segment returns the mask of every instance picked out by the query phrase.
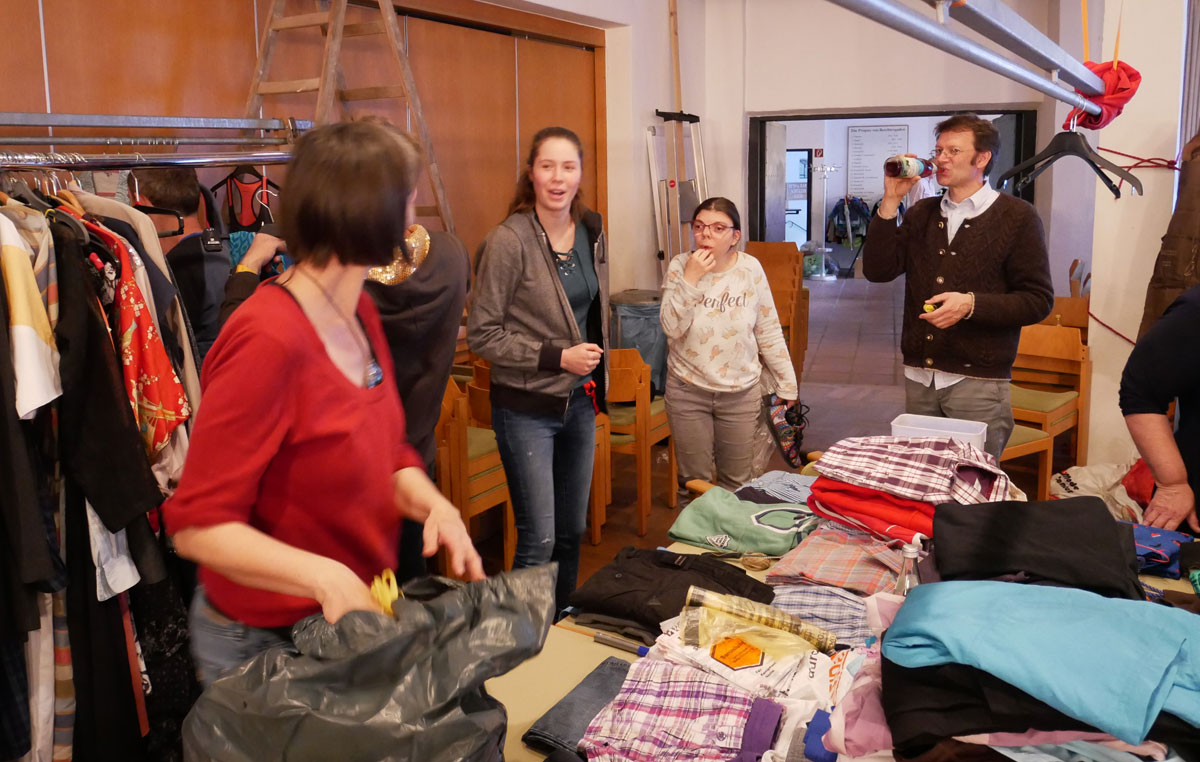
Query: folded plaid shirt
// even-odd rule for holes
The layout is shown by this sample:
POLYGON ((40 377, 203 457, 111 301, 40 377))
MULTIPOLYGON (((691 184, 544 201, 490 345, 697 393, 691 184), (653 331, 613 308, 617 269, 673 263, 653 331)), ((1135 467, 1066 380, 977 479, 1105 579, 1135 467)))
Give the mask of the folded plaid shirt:
POLYGON ((756 697, 712 674, 692 667, 644 657, 632 665, 618 695, 592 720, 578 746, 590 762, 668 762, 688 760, 724 762, 737 756, 741 751, 743 733, 749 720, 756 697))
POLYGON ((914 438, 874 436, 843 439, 829 448, 814 465, 818 472, 833 479, 881 490, 897 496, 930 503, 955 502, 963 505, 1006 500, 1010 481, 992 456, 958 440, 936 437, 914 438))
POLYGON ((841 528, 836 524, 826 521, 796 548, 787 554, 768 572, 766 582, 772 585, 802 584, 810 582, 842 588, 866 595, 893 590, 902 564, 902 552, 866 534, 841 528))
POLYGON ((871 633, 867 623, 865 600, 856 595, 838 588, 810 584, 782 585, 775 587, 775 598, 771 605, 834 634, 839 644, 857 646, 865 644, 871 633))

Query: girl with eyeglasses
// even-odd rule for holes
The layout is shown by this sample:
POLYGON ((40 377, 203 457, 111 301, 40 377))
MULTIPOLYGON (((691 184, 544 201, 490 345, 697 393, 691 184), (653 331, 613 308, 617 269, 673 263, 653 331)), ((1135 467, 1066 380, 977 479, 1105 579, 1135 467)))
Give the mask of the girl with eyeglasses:
POLYGON ((741 238, 740 216, 733 202, 716 196, 701 203, 693 215, 694 250, 675 257, 669 267, 662 295, 661 323, 668 342, 666 408, 676 450, 680 486, 692 479, 712 480, 715 467, 717 485, 732 491, 752 478, 752 440, 763 404, 758 385, 765 365, 775 377, 778 397, 793 404, 798 395, 797 381, 765 273, 759 261, 736 248, 741 238))

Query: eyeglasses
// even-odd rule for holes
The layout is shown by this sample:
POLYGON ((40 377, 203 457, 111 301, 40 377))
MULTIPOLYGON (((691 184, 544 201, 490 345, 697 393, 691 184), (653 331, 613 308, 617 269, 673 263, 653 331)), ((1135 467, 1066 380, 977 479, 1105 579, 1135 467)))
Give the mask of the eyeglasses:
POLYGON ((723 223, 716 223, 706 224, 694 220, 691 224, 692 229, 695 234, 703 233, 706 229, 716 236, 720 236, 733 227, 723 223))
POLYGON ((937 159, 944 153, 952 159, 956 158, 959 154, 963 153, 963 149, 955 147, 951 147, 949 148, 936 148, 932 150, 930 155, 932 159, 937 159))

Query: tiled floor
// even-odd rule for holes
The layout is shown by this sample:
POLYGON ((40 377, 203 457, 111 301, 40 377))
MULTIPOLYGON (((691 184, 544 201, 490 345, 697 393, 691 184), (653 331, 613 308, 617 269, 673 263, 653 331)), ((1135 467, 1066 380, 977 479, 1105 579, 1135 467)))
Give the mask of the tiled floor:
POLYGON ((840 279, 836 281, 805 281, 810 293, 809 342, 801 384, 801 400, 811 408, 803 447, 808 450, 824 449, 843 437, 889 433, 889 422, 903 411, 904 400, 902 363, 898 352, 903 292, 903 279, 884 284, 874 284, 862 279, 840 279))

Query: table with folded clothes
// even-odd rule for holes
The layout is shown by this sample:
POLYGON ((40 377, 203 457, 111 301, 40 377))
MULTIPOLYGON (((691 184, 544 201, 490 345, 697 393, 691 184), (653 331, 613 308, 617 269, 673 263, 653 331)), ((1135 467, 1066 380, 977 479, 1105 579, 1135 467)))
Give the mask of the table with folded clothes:
POLYGON ((851 759, 1004 762, 1137 762, 1145 759, 1200 761, 1200 604, 1196 595, 1144 584, 1139 570, 1178 576, 1189 541, 1116 521, 1095 496, 1029 503, 989 455, 951 439, 866 437, 840 441, 815 463, 816 478, 773 471, 735 493, 711 489, 684 508, 671 530, 672 549, 626 549, 571 596, 575 622, 610 631, 651 647, 640 660, 584 658, 568 679, 539 692, 538 700, 549 706, 542 730, 526 732, 524 741, 567 760, 704 760, 845 762, 851 759), (892 594, 902 563, 901 546, 919 534, 931 539, 920 560, 922 583, 905 598, 892 594), (745 570, 739 561, 753 553, 779 558, 767 572, 745 570))

